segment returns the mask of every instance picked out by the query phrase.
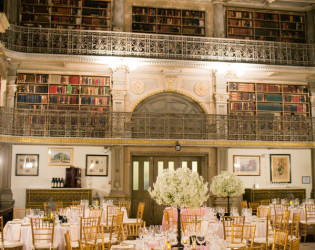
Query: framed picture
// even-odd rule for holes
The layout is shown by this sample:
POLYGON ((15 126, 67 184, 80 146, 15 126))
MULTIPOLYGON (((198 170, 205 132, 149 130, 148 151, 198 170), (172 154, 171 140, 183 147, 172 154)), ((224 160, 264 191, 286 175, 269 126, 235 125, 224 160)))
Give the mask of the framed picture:
POLYGON ((271 178, 271 182, 284 183, 291 183, 291 172, 290 159, 290 155, 288 154, 271 154, 270 157, 270 167, 271 175, 270 173, 271 178))
POLYGON ((108 155, 86 155, 86 176, 108 176, 108 155))
POLYGON ((250 155, 235 155, 233 158, 233 170, 236 175, 243 176, 259 176, 260 174, 260 156, 250 155))
POLYGON ((302 176, 302 184, 311 184, 311 180, 310 176, 302 176))
POLYGON ((48 155, 48 165, 51 166, 69 166, 73 165, 73 148, 49 148, 48 155))
POLYGON ((16 173, 15 171, 16 176, 38 176, 39 172, 39 154, 17 154, 16 157, 16 173))

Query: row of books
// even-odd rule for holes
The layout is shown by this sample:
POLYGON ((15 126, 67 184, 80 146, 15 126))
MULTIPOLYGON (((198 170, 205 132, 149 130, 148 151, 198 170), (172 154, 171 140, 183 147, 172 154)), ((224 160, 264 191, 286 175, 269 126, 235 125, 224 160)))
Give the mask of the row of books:
POLYGON ((238 91, 253 91, 251 92, 255 91, 255 84, 251 84, 241 83, 230 82, 229 86, 230 92, 231 90, 238 91))
POLYGON ((80 88, 77 86, 67 85, 65 86, 51 85, 49 87, 49 93, 52 94, 80 94, 80 88))
POLYGON ((231 102, 230 105, 230 110, 234 111, 234 110, 238 111, 236 110, 254 110, 256 109, 256 105, 253 101, 252 103, 248 102, 231 102))
POLYGON ((257 107, 258 112, 259 110, 266 111, 283 111, 283 106, 282 104, 274 103, 259 103, 258 102, 257 107))
POLYGON ((47 95, 18 95, 17 98, 17 102, 32 103, 47 103, 47 95))
POLYGON ((283 99, 281 94, 257 94, 257 100, 260 101, 267 101, 282 102, 283 99))
POLYGON ((251 19, 252 17, 252 13, 250 12, 233 11, 232 11, 228 11, 228 17, 239 18, 247 18, 251 19))
POLYGON ((83 9, 82 15, 85 16, 89 16, 94 17, 92 16, 103 17, 109 17, 110 15, 110 14, 109 10, 99 9, 83 9))
POLYGON ((51 18, 53 22, 57 22, 70 24, 74 24, 79 25, 81 21, 81 18, 77 17, 73 17, 61 16, 52 16, 52 18, 51 18))
POLYGON ((293 102, 297 103, 301 102, 305 102, 307 101, 305 96, 303 95, 293 96, 285 95, 284 98, 285 101, 288 102, 293 102))
POLYGON ((252 29, 244 28, 233 28, 229 27, 228 29, 228 33, 230 34, 237 35, 253 35, 253 31, 252 29))
POLYGON ((288 93, 288 92, 293 93, 308 93, 308 89, 307 86, 303 85, 284 85, 283 88, 283 92, 288 93))
POLYGON ((109 105, 109 98, 107 97, 81 97, 81 104, 98 105, 109 105))
POLYGON ((284 108, 285 111, 300 112, 307 112, 307 105, 305 104, 300 104, 296 105, 285 105, 284 108))
POLYGON ((156 15, 156 9, 154 8, 137 7, 136 7, 133 7, 133 14, 144 15, 156 15))
POLYGON ((81 89, 81 93, 87 95, 108 95, 109 93, 109 87, 82 87, 81 89))
POLYGON ((253 21, 245 20, 229 19, 228 21, 228 25, 231 26, 249 27, 252 27, 252 22, 253 21))
POLYGON ((304 21, 304 17, 299 15, 286 15, 282 14, 281 17, 281 21, 295 22, 299 22, 303 23, 304 21))
POLYGON ((133 22, 139 22, 152 23, 156 23, 156 17, 154 16, 143 16, 135 15, 137 16, 133 16, 133 22))
POLYGON ((79 104, 79 102, 80 98, 77 96, 50 96, 49 99, 49 103, 52 104, 52 103, 57 104, 79 104))
POLYGON ((255 31, 255 35, 258 36, 272 36, 270 37, 274 36, 278 37, 280 34, 280 32, 276 30, 270 30, 262 29, 258 29, 255 31))
POLYGON ((263 84, 257 84, 257 91, 270 92, 280 92, 281 90, 281 86, 279 85, 263 84))
POLYGON ((241 100, 248 101, 254 101, 256 98, 255 93, 245 93, 247 92, 239 93, 235 93, 235 92, 230 94, 230 100, 235 101, 241 100))
POLYGON ((34 85, 30 85, 26 84, 27 85, 18 85, 18 92, 36 93, 48 93, 48 86, 39 85, 39 86, 34 85))
POLYGON ((81 78, 80 84, 83 85, 81 84, 92 85, 103 85, 110 86, 110 78, 108 77, 81 77, 81 78))
POLYGON ((84 17, 82 21, 82 25, 101 25, 105 26, 110 25, 110 20, 98 18, 90 18, 84 17))
POLYGON ((265 20, 269 20, 278 21, 279 20, 279 16, 278 14, 264 13, 255 13, 255 18, 258 19, 265 20))
POLYGON ((52 13, 55 14, 73 15, 81 15, 81 10, 76 8, 61 8, 55 7, 52 9, 52 13))

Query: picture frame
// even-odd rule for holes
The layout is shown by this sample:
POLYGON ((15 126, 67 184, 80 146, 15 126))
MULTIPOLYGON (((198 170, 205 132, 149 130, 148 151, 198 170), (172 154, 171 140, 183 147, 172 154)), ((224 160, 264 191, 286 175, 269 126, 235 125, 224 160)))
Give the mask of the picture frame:
POLYGON ((233 172, 238 176, 260 176, 260 156, 254 155, 234 155, 233 158, 233 172))
POLYGON ((15 175, 18 176, 38 176, 39 174, 39 154, 16 154, 16 162, 15 175))
POLYGON ((302 176, 302 184, 311 184, 311 177, 309 176, 302 176))
POLYGON ((271 154, 270 157, 270 174, 271 182, 282 183, 291 183, 291 171, 290 158, 290 154, 271 154))
POLYGON ((108 155, 86 155, 86 176, 108 176, 108 155))
POLYGON ((49 148, 48 155, 48 166, 72 166, 73 164, 73 148, 49 148))

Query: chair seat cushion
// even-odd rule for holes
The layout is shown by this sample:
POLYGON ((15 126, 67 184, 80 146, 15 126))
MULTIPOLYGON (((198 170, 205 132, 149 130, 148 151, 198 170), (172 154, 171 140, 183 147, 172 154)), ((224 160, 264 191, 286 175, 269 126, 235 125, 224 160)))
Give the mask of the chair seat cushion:
MULTIPOLYGON (((254 243, 257 243, 266 244, 266 237, 258 237, 256 238, 255 236, 254 243)), ((268 237, 268 245, 274 244, 273 243, 273 237, 268 237)))
POLYGON ((246 247, 246 244, 244 243, 227 243, 227 248, 241 248, 246 247))
POLYGON ((300 220, 300 223, 303 224, 311 225, 315 225, 315 219, 311 219, 307 220, 307 222, 306 224, 306 220, 300 220))
POLYGON ((74 248, 79 248, 79 242, 77 241, 71 241, 71 247, 74 248))
POLYGON ((23 246, 23 243, 21 242, 14 242, 4 241, 4 246, 1 241, 0 243, 0 247, 8 248, 12 248, 19 247, 23 246))
POLYGON ((52 248, 53 249, 57 249, 58 247, 58 243, 55 242, 52 247, 51 243, 47 242, 42 242, 44 243, 35 243, 35 244, 34 248, 37 249, 45 249, 49 248, 48 249, 52 248))

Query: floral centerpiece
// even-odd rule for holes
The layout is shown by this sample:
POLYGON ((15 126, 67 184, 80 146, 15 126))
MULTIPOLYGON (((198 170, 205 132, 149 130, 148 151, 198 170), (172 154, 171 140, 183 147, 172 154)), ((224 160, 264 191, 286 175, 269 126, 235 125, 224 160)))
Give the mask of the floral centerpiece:
POLYGON ((218 197, 227 197, 228 199, 228 213, 230 213, 229 198, 232 197, 237 197, 245 193, 245 189, 242 180, 239 178, 234 174, 230 172, 224 171, 223 171, 218 175, 213 178, 210 188, 211 193, 218 197))
POLYGON ((206 202, 209 197, 208 183, 204 183, 204 180, 198 173, 194 172, 187 168, 179 168, 176 170, 164 170, 162 174, 158 176, 156 181, 153 185, 153 190, 149 189, 150 196, 160 205, 165 205, 170 206, 177 207, 178 213, 177 230, 178 234, 177 237, 178 243, 175 247, 183 248, 183 245, 181 243, 181 235, 180 212, 180 208, 188 208, 192 209, 194 208, 201 207, 204 202, 206 202))

